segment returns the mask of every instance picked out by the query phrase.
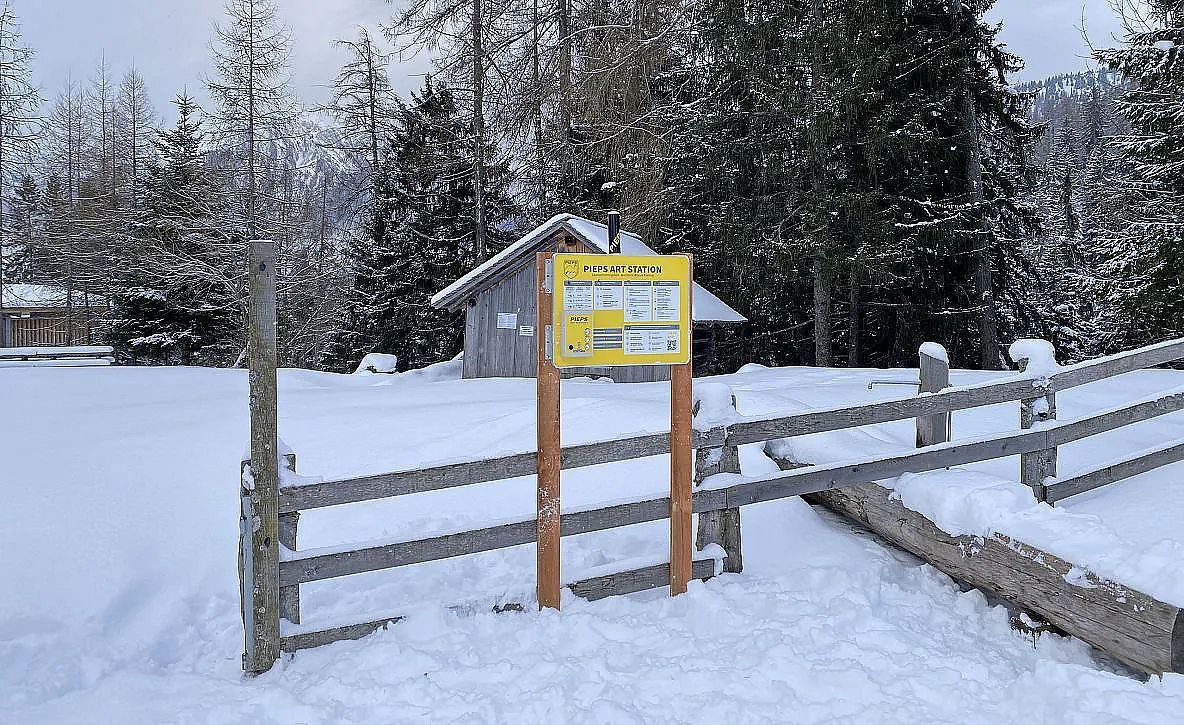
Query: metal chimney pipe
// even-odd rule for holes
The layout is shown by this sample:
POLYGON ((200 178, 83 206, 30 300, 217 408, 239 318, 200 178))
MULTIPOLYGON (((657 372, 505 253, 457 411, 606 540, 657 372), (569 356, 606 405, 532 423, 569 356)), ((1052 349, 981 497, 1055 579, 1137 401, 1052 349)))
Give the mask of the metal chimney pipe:
POLYGON ((608 210, 608 254, 620 254, 621 250, 620 241, 620 217, 619 210, 608 210))

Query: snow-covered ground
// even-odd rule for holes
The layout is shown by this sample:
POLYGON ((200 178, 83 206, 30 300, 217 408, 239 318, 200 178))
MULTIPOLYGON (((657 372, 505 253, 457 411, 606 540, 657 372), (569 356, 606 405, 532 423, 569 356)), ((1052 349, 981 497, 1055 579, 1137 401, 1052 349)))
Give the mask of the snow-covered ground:
MULTIPOLYGON (((745 574, 715 578, 674 601, 657 592, 590 603, 565 601, 563 612, 455 615, 445 605, 526 598, 534 587, 532 546, 310 584, 301 589, 306 624, 318 625, 404 612, 410 619, 370 638, 302 652, 251 681, 239 675, 241 640, 236 573, 238 460, 246 439, 246 374, 240 371, 181 368, 0 369, 0 722, 718 722, 1184 722, 1184 676, 1140 681, 1107 668, 1079 641, 1045 636, 1036 641, 1009 628, 1006 613, 932 569, 829 521, 795 498, 744 509, 745 574)), ((281 371, 281 434, 297 453, 302 474, 333 478, 531 449, 534 436, 533 380, 457 381, 441 367, 398 375, 335 375, 281 371)), ((1184 493, 1178 465, 1063 502, 1063 511, 1035 506, 1015 481, 1015 460, 905 478, 894 483, 905 499, 952 529, 1008 531, 1114 576, 1184 603, 1179 577, 1184 493)), ((445 530, 534 512, 533 480, 522 479, 305 513, 300 523, 300 549, 445 530)), ((907 387, 866 388, 869 379, 915 377, 915 372, 750 368, 719 380, 734 387, 743 415, 782 413, 906 395, 907 387)), ((667 385, 625 385, 577 380, 564 382, 564 438, 570 444, 665 428, 667 385)), ((666 462, 658 458, 564 472, 564 508, 657 495, 666 489, 666 462)), ((664 522, 563 539, 564 577, 630 559, 660 557, 667 546, 664 522)), ((803 461, 839 460, 911 444, 910 421, 797 439, 789 449, 803 461)), ((1171 416, 1061 449, 1064 473, 1184 435, 1184 420, 1171 416)), ((1181 373, 1151 370, 1060 394, 1060 418, 1067 419, 1184 383, 1181 373)), ((1017 405, 1009 404, 954 414, 956 438, 1016 428, 1017 405)), ((773 470, 759 450, 743 451, 745 473, 773 470)), ((984 374, 954 373, 955 385, 984 379, 984 374)))

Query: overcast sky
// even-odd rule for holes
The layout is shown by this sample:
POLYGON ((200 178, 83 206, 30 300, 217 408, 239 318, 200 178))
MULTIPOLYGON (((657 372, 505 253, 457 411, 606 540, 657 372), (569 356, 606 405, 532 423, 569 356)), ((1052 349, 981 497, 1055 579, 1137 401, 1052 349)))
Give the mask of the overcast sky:
MULTIPOLYGON (((204 101, 204 79, 209 70, 209 46, 212 23, 221 19, 223 0, 9 0, 22 21, 26 42, 37 51, 34 73, 45 97, 54 98, 68 73, 83 82, 92 75, 95 64, 104 53, 117 78, 134 62, 145 78, 159 111, 169 119, 173 116, 167 102, 187 85, 191 93, 204 101)), ((1087 52, 1081 33, 1083 7, 1089 33, 1095 44, 1106 44, 1117 28, 1107 0, 999 0, 991 17, 1005 21, 1002 39, 1029 64, 1021 78, 1025 80, 1088 67, 1087 52)), ((377 23, 389 16, 392 7, 382 0, 279 0, 281 15, 293 31, 292 78, 295 89, 307 104, 323 101, 327 86, 345 56, 331 42, 336 38, 353 36, 357 24, 367 25, 377 37, 377 23)), ((391 76, 397 88, 404 91, 420 86, 426 63, 421 59, 394 68, 391 76)))

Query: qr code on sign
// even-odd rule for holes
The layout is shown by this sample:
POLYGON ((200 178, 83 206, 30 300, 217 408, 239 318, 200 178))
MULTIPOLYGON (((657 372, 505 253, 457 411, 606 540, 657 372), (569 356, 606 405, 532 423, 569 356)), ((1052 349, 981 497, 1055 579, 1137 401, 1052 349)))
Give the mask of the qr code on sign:
POLYGON ((677 352, 678 348, 678 340, 667 340, 667 352, 677 352))

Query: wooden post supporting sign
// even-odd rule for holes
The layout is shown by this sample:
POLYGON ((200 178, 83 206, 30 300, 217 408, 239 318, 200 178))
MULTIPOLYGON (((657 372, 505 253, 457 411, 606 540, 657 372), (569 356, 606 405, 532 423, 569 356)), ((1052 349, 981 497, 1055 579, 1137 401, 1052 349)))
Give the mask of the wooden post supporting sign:
POLYGON ((552 293, 547 273, 548 266, 552 253, 543 252, 536 255, 537 309, 536 329, 537 347, 537 506, 536 532, 537 536, 536 593, 539 608, 549 607, 559 610, 561 585, 560 476, 561 463, 560 402, 560 371, 553 363, 548 339, 552 334, 552 293))
POLYGON ((560 569, 560 368, 669 365, 671 373, 670 551, 669 582, 672 596, 685 592, 692 573, 692 483, 694 478, 692 403, 692 319, 693 261, 689 255, 558 254, 543 252, 536 254, 537 424, 537 598, 539 607, 559 608, 561 584, 560 569))
MULTIPOLYGON (((693 540, 692 533, 692 484, 694 464, 692 457, 693 338, 692 334, 691 355, 686 363, 671 365, 670 501, 670 592, 672 596, 684 593, 691 577, 693 540)), ((685 315, 692 320, 693 295, 685 315)), ((688 265, 694 264, 688 254, 688 265)), ((690 278, 693 280, 693 266, 690 278)))

